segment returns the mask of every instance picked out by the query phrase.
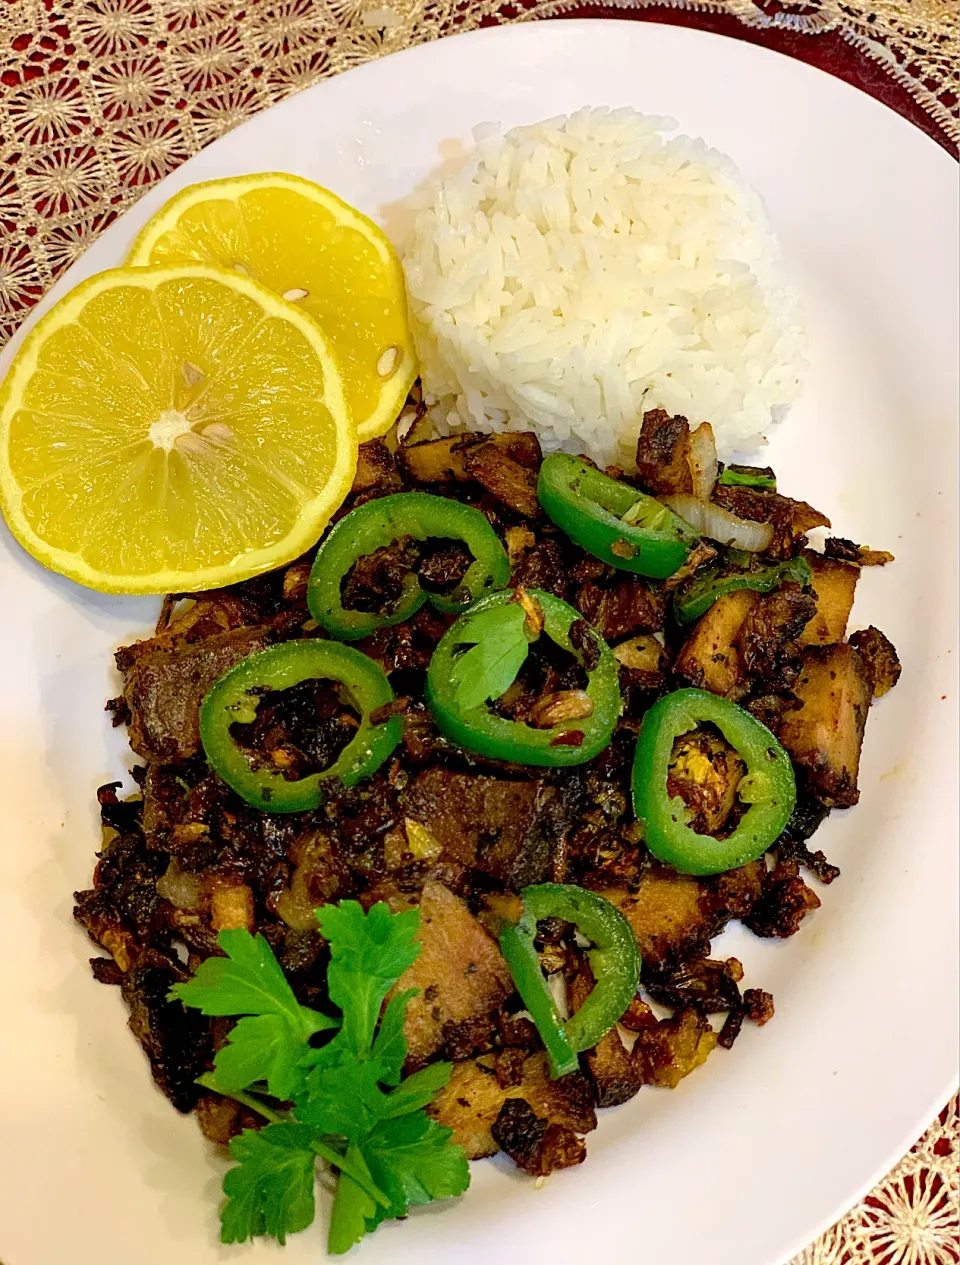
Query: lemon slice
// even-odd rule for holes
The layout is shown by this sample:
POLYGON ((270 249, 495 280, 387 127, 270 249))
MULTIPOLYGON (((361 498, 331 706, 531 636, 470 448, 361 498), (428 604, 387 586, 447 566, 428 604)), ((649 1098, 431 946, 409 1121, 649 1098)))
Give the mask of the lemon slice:
POLYGON ((323 331, 307 314, 251 279, 206 264, 104 272, 74 289, 40 321, 21 348, 0 391, 0 503, 12 532, 30 553, 47 566, 97 590, 127 593, 192 591, 238 581, 291 560, 313 544, 349 489, 356 466, 357 435, 344 399, 337 363, 323 331))
POLYGON ((190 186, 166 203, 139 234, 126 261, 129 267, 190 261, 210 262, 253 277, 315 317, 330 338, 340 364, 347 402, 356 422, 360 442, 386 433, 399 415, 418 370, 408 319, 402 266, 390 242, 375 224, 313 181, 282 173, 264 173, 217 180, 190 186))

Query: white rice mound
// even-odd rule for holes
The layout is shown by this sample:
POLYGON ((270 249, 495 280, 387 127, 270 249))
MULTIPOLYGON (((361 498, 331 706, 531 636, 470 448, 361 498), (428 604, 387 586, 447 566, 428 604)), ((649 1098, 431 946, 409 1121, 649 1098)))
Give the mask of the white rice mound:
POLYGON ((581 450, 601 462, 632 460, 641 412, 658 407, 713 426, 721 456, 755 449, 773 420, 799 393, 804 341, 799 302, 782 275, 780 252, 759 198, 727 157, 698 140, 670 135, 674 122, 626 109, 587 109, 501 134, 496 125, 475 129, 476 147, 462 171, 438 181, 421 200, 403 257, 426 402, 436 431, 535 429, 545 450, 581 450))

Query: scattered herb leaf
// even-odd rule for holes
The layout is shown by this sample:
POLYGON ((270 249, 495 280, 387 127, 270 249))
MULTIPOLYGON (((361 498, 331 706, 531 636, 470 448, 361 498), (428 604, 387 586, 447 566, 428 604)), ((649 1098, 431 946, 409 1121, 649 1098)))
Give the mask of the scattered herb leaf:
POLYGON ((457 707, 465 711, 480 706, 487 701, 499 698, 513 683, 529 652, 529 643, 526 633, 526 616, 522 605, 513 602, 466 617, 464 628, 457 639, 459 643, 470 644, 471 648, 460 654, 454 663, 452 675, 457 707))

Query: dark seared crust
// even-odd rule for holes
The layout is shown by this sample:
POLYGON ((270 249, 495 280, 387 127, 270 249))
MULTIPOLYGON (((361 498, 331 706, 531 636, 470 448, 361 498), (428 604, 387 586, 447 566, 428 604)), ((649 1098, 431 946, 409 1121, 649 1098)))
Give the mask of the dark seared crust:
POLYGON ((367 612, 392 612, 400 596, 405 579, 416 566, 420 551, 411 537, 401 537, 391 543, 357 559, 345 578, 341 587, 341 600, 345 609, 367 612))
MULTIPOLYGON (((615 1026, 585 1055, 586 1066, 594 1085, 597 1106, 602 1108, 615 1106, 627 1101, 639 1091, 642 1083, 636 1065, 620 1036, 615 1026)), ((584 1003, 596 984, 588 963, 584 962, 568 988, 568 1000, 574 1014, 584 1003)))
POLYGON ((737 960, 713 961, 706 959, 692 959, 671 972, 648 971, 643 975, 644 988, 653 1000, 672 1009, 691 1008, 704 1015, 725 1012, 738 1007, 742 1001, 738 983, 742 976, 742 968, 737 960))
POLYGON ((402 488, 402 479, 397 471, 395 459, 383 439, 374 439, 359 445, 357 467, 351 491, 354 495, 375 489, 382 495, 402 488))
POLYGON ((499 446, 489 443, 481 443, 464 453, 463 464, 467 475, 478 483, 500 502, 523 517, 533 519, 538 518, 541 512, 536 493, 537 471, 517 461, 499 446))
POLYGON ((824 552, 827 557, 842 560, 853 563, 859 566, 883 566, 895 560, 893 554, 884 550, 874 550, 866 546, 857 544, 847 538, 829 537, 824 543, 824 552))
POLYGON ((718 485, 714 490, 712 500, 726 510, 747 521, 770 523, 773 529, 773 538, 766 552, 774 558, 790 558, 801 550, 806 543, 806 533, 817 527, 830 527, 830 520, 806 502, 793 500, 774 492, 742 487, 718 485))
MULTIPOLYGON (((596 628, 619 658, 623 712, 608 749, 584 765, 560 771, 508 765, 466 756, 442 738, 424 701, 424 670, 453 617, 426 603, 412 618, 357 643, 390 676, 403 724, 402 744, 375 774, 350 790, 334 785, 314 813, 269 816, 240 801, 209 767, 199 746, 196 711, 211 682, 249 652, 286 639, 320 635, 305 606, 311 554, 282 569, 187 601, 167 597, 154 636, 117 652, 125 688, 110 708, 144 762, 133 772, 143 799, 123 799, 115 783, 99 790, 105 841, 91 889, 77 894, 75 916, 108 956, 92 959, 95 979, 120 987, 158 1084, 181 1111, 195 1106, 204 1133, 219 1146, 258 1121, 242 1108, 194 1085, 228 1035, 230 1021, 207 1019, 165 1000, 169 986, 216 950, 219 928, 243 926, 265 935, 301 1002, 323 1008, 327 952, 312 910, 343 897, 421 910, 422 956, 400 986, 420 989, 407 1015, 410 1068, 439 1057, 455 1064, 450 1083, 430 1109, 473 1158, 503 1147, 536 1175, 581 1161, 597 1107, 624 1102, 644 1084, 670 1087, 701 1064, 716 1044, 731 1046, 746 1019, 763 1024, 773 1015, 773 999, 759 987, 741 991, 740 963, 710 959, 710 942, 735 918, 764 936, 791 936, 819 902, 800 876, 801 864, 827 884, 839 873, 808 841, 831 805, 855 803, 860 742, 870 697, 896 679, 896 653, 874 628, 843 641, 858 569, 882 558, 847 541, 813 557, 814 582, 808 591, 789 583, 773 594, 738 593, 718 601, 692 629, 679 630, 670 619, 669 584, 637 578, 586 554, 540 514, 534 493, 542 454, 533 434, 469 434, 391 449, 380 439, 361 446, 353 490, 335 518, 361 503, 413 487, 426 487, 480 509, 503 543, 511 562, 511 585, 551 592, 579 609, 570 637, 581 661, 541 638, 496 710, 524 722, 580 689, 597 657, 596 628), (650 856, 631 808, 631 768, 643 714, 661 693, 689 682, 736 700, 776 731, 794 758, 802 790, 797 809, 768 858, 708 879, 679 875, 650 856), (552 1081, 537 1031, 525 1015, 496 942, 502 917, 518 917, 518 891, 542 881, 577 883, 606 894, 624 913, 642 950, 644 990, 676 1013, 660 1022, 640 996, 581 1062, 583 1071, 552 1081), (706 1016, 727 1014, 718 1038, 706 1016)), ((263 699, 256 721, 237 733, 257 759, 282 750, 296 774, 329 761, 350 722, 336 693, 312 684, 263 699)), ((399 541, 361 561, 343 587, 346 604, 373 611, 387 609, 412 569, 428 590, 450 591, 461 581, 470 557, 455 541, 399 541)), ((656 410, 643 418, 638 477, 609 470, 654 492, 691 491, 689 425, 656 410)), ((806 530, 826 520, 806 504, 771 493, 717 488, 714 500, 747 518, 773 524, 775 558, 798 553, 806 530)), ((736 762, 709 749, 707 763, 726 766, 715 787, 697 782, 697 755, 673 768, 671 788, 697 807, 703 828, 732 829, 741 807, 727 802, 736 762)), ((567 924, 554 921, 539 928, 544 967, 563 974, 575 1010, 593 987, 588 962, 567 924)))
POLYGON ((831 810, 808 793, 801 790, 793 813, 776 844, 776 855, 781 860, 795 860, 814 874, 821 883, 828 885, 840 876, 840 869, 829 862, 821 850, 811 851, 807 846, 807 842, 831 810))
POLYGON ((871 681, 873 697, 881 697, 896 685, 901 675, 902 669, 896 650, 891 641, 878 629, 872 625, 867 628, 853 633, 849 639, 849 644, 858 651, 865 665, 871 681))
POLYGON ((544 879, 549 872, 552 852, 558 835, 557 814, 557 791, 544 781, 507 781, 498 777, 453 772, 434 766, 415 777, 401 796, 400 805, 405 817, 426 824, 446 856, 463 866, 473 868, 516 889, 544 879))
POLYGON ((576 595, 575 605, 607 642, 616 642, 635 634, 661 631, 665 625, 666 606, 664 593, 638 580, 620 580, 607 588, 593 582, 584 583, 576 595))
POLYGON ((494 1139, 522 1170, 534 1176, 544 1176, 556 1170, 582 1163, 586 1156, 586 1147, 582 1139, 563 1126, 550 1123, 536 1115, 528 1103, 522 1098, 509 1098, 503 1105, 491 1130, 494 1139))
POLYGON ((859 802, 857 780, 863 735, 873 690, 872 676, 865 660, 851 643, 809 647, 804 650, 801 669, 792 688, 800 707, 785 713, 778 727, 778 737, 796 765, 805 772, 810 791, 827 806, 849 807, 859 802))
POLYGON ((638 481, 643 488, 655 496, 693 492, 693 481, 687 458, 690 430, 687 419, 679 415, 672 417, 660 408, 646 412, 643 417, 636 455, 638 481))
POLYGON ((737 634, 736 641, 743 672, 747 677, 763 681, 767 688, 789 689, 799 669, 799 651, 797 639, 816 612, 816 597, 794 582, 787 582, 773 592, 763 595, 752 605, 737 634))
POLYGON ((770 938, 784 938, 795 934, 803 918, 812 911, 820 907, 821 903, 815 892, 807 886, 799 875, 798 863, 794 860, 779 861, 776 867, 765 876, 762 896, 744 920, 747 926, 759 936, 770 938))
POLYGON ((167 1001, 167 993, 173 984, 188 977, 188 973, 160 955, 144 955, 143 962, 125 973, 121 986, 124 999, 130 1011, 129 1026, 148 1056, 155 1081, 179 1111, 187 1112, 196 1105, 201 1092, 195 1081, 212 1061, 213 1047, 210 1021, 179 1003, 167 1001))
POLYGON ((204 696, 218 678, 245 658, 268 645, 272 639, 270 631, 262 628, 238 628, 209 637, 200 642, 175 648, 141 652, 127 674, 124 685, 124 699, 132 719, 129 729, 130 746, 137 755, 153 761, 187 760, 199 750, 199 706, 204 696))

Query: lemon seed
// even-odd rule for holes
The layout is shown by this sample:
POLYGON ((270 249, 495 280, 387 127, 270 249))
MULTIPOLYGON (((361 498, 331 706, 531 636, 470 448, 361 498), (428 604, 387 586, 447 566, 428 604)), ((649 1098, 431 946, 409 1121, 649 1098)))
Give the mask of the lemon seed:
POLYGON ((188 361, 184 361, 181 370, 184 383, 189 387, 193 386, 204 380, 205 376, 204 372, 194 364, 188 361))
POLYGON ((283 293, 282 297, 288 301, 295 302, 308 297, 309 291, 302 288, 292 288, 283 293))
POLYGON ((391 346, 384 350, 377 363, 377 372, 380 377, 388 377, 395 369, 397 362, 399 349, 395 346, 391 346))

